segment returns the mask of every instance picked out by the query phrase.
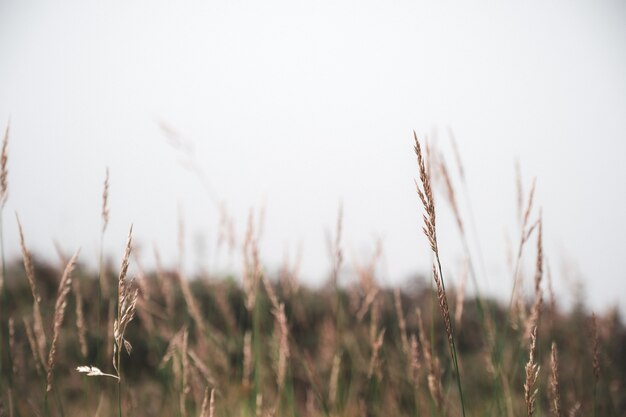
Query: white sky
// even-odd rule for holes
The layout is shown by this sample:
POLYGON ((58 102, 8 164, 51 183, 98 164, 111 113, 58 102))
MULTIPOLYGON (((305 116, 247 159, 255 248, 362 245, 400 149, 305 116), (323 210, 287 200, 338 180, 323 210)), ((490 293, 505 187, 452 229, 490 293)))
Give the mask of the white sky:
MULTIPOLYGON (((181 156, 169 146, 157 122, 166 122, 194 144, 195 157, 217 193, 235 216, 238 235, 243 233, 249 208, 266 205, 266 222, 261 254, 270 269, 277 268, 287 247, 292 257, 299 242, 303 248, 303 276, 320 283, 329 269, 324 233, 333 229, 339 201, 343 201, 346 261, 367 258, 377 236, 383 239, 386 262, 384 282, 400 282, 411 273, 428 268, 430 254, 421 230, 421 213, 413 183, 417 173, 412 147, 412 129, 422 136, 437 128, 439 144, 450 163, 454 162, 445 126, 453 127, 465 165, 489 279, 482 281, 483 290, 506 296, 512 287, 505 263, 505 234, 516 240, 514 162, 519 158, 526 187, 537 176, 537 202, 543 209, 546 248, 561 300, 571 299, 571 278, 583 278, 588 304, 600 311, 626 296, 624 252, 626 248, 626 3, 619 1, 439 2, 401 1, 110 1, 73 1, 55 2, 6 0, 0 3, 0 127, 11 118, 9 199, 5 212, 5 237, 8 254, 19 253, 14 211, 19 211, 32 250, 53 259, 55 238, 69 251, 82 246, 82 261, 95 264, 99 236, 102 183, 107 165, 111 171, 111 220, 105 247, 118 263, 129 223, 134 223, 136 239, 147 249, 155 241, 169 263, 175 262, 178 206, 183 208, 191 253, 197 236, 204 235, 213 256, 218 214, 196 178, 181 166, 181 156)), ((444 267, 453 282, 463 256, 449 211, 439 197, 439 230, 444 267)), ((211 268, 229 266, 224 257, 207 260, 211 268)), ((528 250, 528 272, 534 258, 534 241, 528 250)))

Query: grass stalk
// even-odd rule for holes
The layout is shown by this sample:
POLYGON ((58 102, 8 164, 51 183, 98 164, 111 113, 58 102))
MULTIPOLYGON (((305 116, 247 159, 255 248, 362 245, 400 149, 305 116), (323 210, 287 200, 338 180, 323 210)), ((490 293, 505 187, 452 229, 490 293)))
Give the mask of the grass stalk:
MULTIPOLYGON (((12 368, 10 350, 5 348, 5 344, 8 344, 8 338, 5 338, 5 310, 7 302, 7 298, 5 286, 6 274, 6 269, 4 245, 3 224, 3 212, 8 196, 7 170, 8 152, 8 143, 10 122, 8 123, 5 132, 2 145, 2 150, 0 156, 0 257, 2 263, 0 281, 0 376, 4 374, 3 372, 4 352, 9 352, 8 357, 8 363, 9 387, 12 388, 12 383, 10 373, 12 368)), ((2 385, 2 378, 0 377, 0 388, 2 385)))
POLYGON ((96 361, 100 362, 102 358, 101 357, 102 332, 101 331, 101 311, 103 303, 103 289, 108 290, 108 285, 104 263, 104 237, 109 219, 109 208, 108 204, 109 186, 109 171, 107 167, 103 189, 102 198, 102 202, 101 217, 102 221, 100 233, 98 271, 99 284, 97 288, 96 327, 96 334, 97 338, 96 347, 96 361))
POLYGON ((435 258, 435 262, 433 265, 433 275, 437 288, 437 294, 440 308, 445 324, 450 352, 453 362, 463 417, 466 414, 459 366, 453 325, 450 315, 438 247, 436 229, 436 217, 435 206, 431 182, 430 170, 427 170, 419 141, 415 132, 413 132, 415 144, 414 148, 418 164, 421 186, 416 182, 416 189, 423 206, 425 213, 423 216, 424 224, 423 231, 428 239, 430 246, 435 258))

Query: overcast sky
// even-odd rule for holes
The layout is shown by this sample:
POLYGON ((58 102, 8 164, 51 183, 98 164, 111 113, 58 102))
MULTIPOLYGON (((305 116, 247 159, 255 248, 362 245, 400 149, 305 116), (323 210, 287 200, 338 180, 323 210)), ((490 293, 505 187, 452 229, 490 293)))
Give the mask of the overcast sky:
MULTIPOLYGON (((196 176, 183 166, 186 156, 171 146, 159 125, 165 123, 193 148, 193 157, 219 201, 223 201, 234 217, 238 238, 243 234, 249 209, 265 206, 266 220, 260 253, 270 271, 278 267, 286 251, 293 258, 301 244, 303 277, 315 284, 326 278, 329 267, 325 234, 333 231, 340 200, 344 209, 345 281, 353 262, 366 261, 380 237, 386 258, 379 278, 386 283, 400 282, 416 271, 427 271, 431 255, 421 231, 421 213, 413 182, 418 174, 412 148, 412 129, 422 137, 435 133, 438 146, 451 164, 454 159, 446 127, 453 128, 464 163, 487 274, 480 278, 483 290, 505 297, 511 290, 511 275, 506 264, 506 238, 517 241, 515 163, 519 159, 526 192, 533 177, 537 178, 536 204, 543 211, 546 252, 560 300, 571 300, 573 280, 582 279, 588 305, 599 311, 624 299, 626 288, 624 253, 626 241, 626 2, 616 1, 443 2, 395 1, 122 1, 0 1, 0 128, 11 120, 9 159, 9 197, 4 216, 6 249, 11 256, 19 254, 14 212, 19 212, 31 250, 54 261, 55 238, 68 252, 82 246, 81 260, 94 265, 98 249, 102 184, 107 166, 111 174, 111 220, 105 239, 106 249, 117 264, 131 222, 147 265, 152 264, 151 245, 157 244, 170 266, 176 261, 178 214, 183 213, 187 230, 188 264, 218 269, 239 267, 239 258, 215 257, 218 212, 196 176)), ((451 282, 457 279, 463 255, 450 211, 439 196, 439 230, 444 268, 451 282)), ((527 272, 531 276, 535 242, 528 247, 527 272)), ((462 199, 463 216, 469 221, 466 200, 462 199)))

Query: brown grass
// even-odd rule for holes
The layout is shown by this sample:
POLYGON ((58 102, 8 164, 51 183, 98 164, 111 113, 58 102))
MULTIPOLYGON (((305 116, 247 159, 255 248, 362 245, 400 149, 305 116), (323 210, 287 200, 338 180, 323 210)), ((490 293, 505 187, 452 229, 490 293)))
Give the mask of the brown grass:
POLYGON ((548 389, 548 396, 550 403, 550 409, 554 417, 561 417, 560 398, 559 384, 558 359, 558 352, 555 341, 554 343, 553 341, 551 346, 550 375, 548 389))
POLYGON ((66 306, 67 306, 67 297, 71 290, 71 285, 72 279, 71 275, 75 265, 79 252, 76 252, 69 261, 64 271, 60 282, 55 305, 53 324, 53 336, 48 356, 47 369, 47 391, 50 392, 53 386, 53 371, 55 364, 56 354, 61 327, 64 319, 66 306))
POLYGON ((535 323, 531 330, 529 352, 529 359, 526 365, 525 370, 526 377, 524 385, 524 397, 526 405, 527 416, 530 417, 534 414, 536 405, 536 397, 538 390, 536 387, 537 380, 539 375, 540 367, 535 360, 536 350, 537 328, 537 324, 535 323))
MULTIPOLYGON (((387 288, 377 275, 383 254, 379 243, 370 258, 343 269, 343 211, 340 207, 334 234, 328 241, 331 257, 327 284, 318 291, 298 284, 296 265, 285 262, 275 281, 270 269, 262 262, 259 247, 262 221, 251 211, 245 238, 241 240, 244 268, 242 285, 207 274, 189 281, 183 272, 184 237, 181 217, 178 265, 166 271, 156 250, 157 271, 144 270, 133 247, 133 228, 128 234, 115 291, 102 295, 103 263, 97 275, 83 269, 71 274, 77 258, 50 267, 33 261, 26 245, 21 223, 17 219, 26 280, 21 268, 10 265, 5 296, 11 296, 0 319, 6 338, 0 360, 7 371, 0 376, 0 401, 8 402, 8 415, 68 415, 172 415, 209 417, 214 415, 340 417, 395 415, 438 416, 483 415, 569 415, 620 415, 624 412, 620 401, 623 329, 618 316, 592 318, 592 333, 577 344, 581 323, 589 324, 584 310, 557 314, 557 300, 544 251, 542 214, 533 222, 534 183, 524 203, 520 179, 518 215, 521 227, 517 261, 510 266, 514 277, 514 305, 519 316, 513 328, 510 309, 464 291, 466 279, 476 276, 463 228, 475 222, 463 223, 449 168, 426 147, 425 153, 414 134, 419 178, 416 185, 423 212, 423 229, 433 255, 431 283, 415 280, 409 290, 387 288), (459 286, 446 293, 436 227, 456 227, 461 233, 467 258, 459 286), (437 220, 431 174, 438 174, 454 218, 437 220), (523 292, 522 278, 528 262, 535 265, 532 302, 523 292), (522 259, 522 251, 537 231, 537 259, 522 259), (468 396, 470 403, 463 404, 459 367, 461 357, 468 396), (550 308, 543 311, 544 269, 550 296, 550 308), (109 335, 91 330, 103 314, 102 326, 111 326, 109 335), (59 411, 49 409, 47 392, 54 392, 59 411), (84 376, 109 376, 85 387, 84 376), (130 262, 137 263, 138 279, 129 278, 130 262), (77 361, 94 360, 105 372, 94 366, 79 366, 77 361), (559 340, 559 350, 553 342, 551 352, 542 340, 559 340), (106 345, 113 363, 101 360, 106 345), (539 373, 542 357, 550 372, 539 373), (593 403, 586 387, 594 384, 593 403), (96 293, 100 301, 95 309, 92 302, 96 293), (122 357, 132 352, 132 359, 121 361, 122 357), (24 360, 29 348, 33 359, 24 360), (343 278, 353 279, 345 288, 343 278), (43 383, 40 392, 31 388, 43 383)), ((103 194, 101 237, 108 224, 109 180, 107 171, 103 194)))
POLYGON ((20 245, 22 253, 24 267, 26 272, 26 276, 30 287, 33 300, 33 328, 37 345, 37 352, 42 364, 46 364, 44 358, 47 344, 47 340, 44 328, 41 312, 41 299, 36 285, 34 269, 30 253, 26 246, 22 226, 17 213, 16 216, 20 239, 20 245))
POLYGON ((0 155, 0 208, 3 208, 6 203, 8 196, 8 170, 7 166, 8 158, 8 142, 9 138, 10 124, 7 124, 2 144, 2 149, 0 155))

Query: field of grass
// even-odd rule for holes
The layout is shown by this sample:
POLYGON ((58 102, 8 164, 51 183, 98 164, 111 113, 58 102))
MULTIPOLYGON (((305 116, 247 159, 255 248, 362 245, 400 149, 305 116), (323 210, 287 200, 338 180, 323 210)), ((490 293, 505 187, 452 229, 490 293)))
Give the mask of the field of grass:
MULTIPOLYGON (((626 416, 626 330, 616 309, 595 316, 580 302, 566 314, 558 303, 544 259, 541 216, 533 206, 533 185, 526 196, 518 185, 520 234, 509 277, 513 290, 506 305, 480 295, 478 261, 471 256, 466 230, 473 225, 457 206, 455 188, 465 186, 460 155, 455 155, 462 181, 455 185, 442 158, 433 156, 415 136, 417 191, 421 204, 414 213, 424 219, 425 240, 432 250, 433 270, 398 289, 381 287, 376 278, 378 254, 355 271, 358 281, 340 287, 338 278, 346 269, 342 249, 342 216, 340 212, 333 238, 329 279, 323 287, 313 290, 298 280, 298 265, 287 265, 275 276, 269 276, 259 253, 258 225, 251 214, 245 236, 235 250, 243 266, 241 276, 210 276, 186 277, 181 268, 162 267, 157 251, 155 271, 143 271, 139 257, 133 253, 132 226, 126 242, 119 242, 119 265, 107 265, 101 253, 97 272, 83 266, 83 254, 59 253, 59 262, 39 261, 28 251, 29 224, 20 225, 22 259, 5 260, 2 246, 2 280, 0 287, 0 416, 493 416, 626 416), (440 204, 449 204, 454 214, 459 237, 468 256, 462 287, 446 286, 445 257, 440 258, 436 214, 440 204), (533 259, 535 274, 524 278, 521 266, 526 254, 533 259), (533 281, 534 293, 523 294, 525 278, 533 281), (128 276, 129 263, 135 263, 136 276, 128 276), (434 201, 434 187, 440 187, 442 197, 434 201), (474 288, 474 297, 465 296, 465 286, 474 288)), ((7 128, 0 164, 0 202, 4 205, 10 184, 7 174, 7 128)), ((105 236, 108 222, 108 181, 104 183, 101 236, 105 236)), ((0 223, 15 220, 1 210, 0 223)))

